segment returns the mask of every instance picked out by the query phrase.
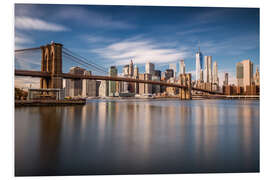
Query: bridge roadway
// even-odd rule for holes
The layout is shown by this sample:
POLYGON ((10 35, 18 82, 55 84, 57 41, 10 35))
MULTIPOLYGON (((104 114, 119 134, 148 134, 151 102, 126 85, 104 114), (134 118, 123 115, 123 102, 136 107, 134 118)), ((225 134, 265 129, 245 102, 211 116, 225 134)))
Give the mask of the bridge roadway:
MULTIPOLYGON (((144 83, 163 86, 180 88, 184 89, 188 89, 188 87, 175 83, 171 83, 160 81, 144 80, 129 78, 114 76, 116 77, 108 76, 86 75, 82 75, 66 73, 61 73, 63 74, 56 74, 53 76, 61 77, 67 79, 80 79, 99 80, 103 80, 118 81, 129 82, 140 83, 144 83)), ((52 74, 47 72, 36 71, 22 70, 16 70, 15 68, 15 76, 24 76, 39 77, 48 78, 52 77, 52 74)), ((211 91, 203 89, 192 87, 191 86, 191 90, 205 92, 205 93, 214 94, 222 94, 222 93, 214 91, 211 91)))

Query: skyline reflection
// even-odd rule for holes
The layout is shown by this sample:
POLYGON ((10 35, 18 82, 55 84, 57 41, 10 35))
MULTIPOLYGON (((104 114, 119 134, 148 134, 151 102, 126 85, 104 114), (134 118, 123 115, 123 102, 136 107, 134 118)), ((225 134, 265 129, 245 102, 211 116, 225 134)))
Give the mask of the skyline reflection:
POLYGON ((59 175, 92 174, 175 173, 210 172, 259 172, 259 101, 234 101, 212 100, 199 101, 151 100, 92 100, 83 106, 49 107, 33 107, 15 108, 15 165, 16 175, 59 175))

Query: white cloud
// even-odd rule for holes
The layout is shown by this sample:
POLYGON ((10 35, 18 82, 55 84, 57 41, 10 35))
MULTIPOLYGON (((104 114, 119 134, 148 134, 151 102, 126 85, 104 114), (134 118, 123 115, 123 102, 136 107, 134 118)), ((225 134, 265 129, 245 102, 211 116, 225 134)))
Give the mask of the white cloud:
POLYGON ((134 63, 139 64, 143 64, 147 62, 160 63, 168 62, 172 62, 177 60, 181 58, 186 58, 189 54, 185 47, 179 48, 178 49, 174 48, 167 48, 161 47, 161 44, 148 39, 135 38, 131 38, 126 40, 119 42, 111 44, 103 48, 92 50, 92 52, 94 52, 100 55, 106 59, 112 60, 114 64, 118 64, 121 65, 126 64, 132 59, 134 63))
POLYGON ((86 35, 81 37, 88 42, 93 43, 111 43, 117 40, 113 38, 108 38, 103 36, 93 35, 86 35))
POLYGON ((21 17, 15 17, 15 28, 29 30, 49 31, 65 31, 70 30, 66 27, 58 24, 48 22, 40 19, 23 16, 21 17))

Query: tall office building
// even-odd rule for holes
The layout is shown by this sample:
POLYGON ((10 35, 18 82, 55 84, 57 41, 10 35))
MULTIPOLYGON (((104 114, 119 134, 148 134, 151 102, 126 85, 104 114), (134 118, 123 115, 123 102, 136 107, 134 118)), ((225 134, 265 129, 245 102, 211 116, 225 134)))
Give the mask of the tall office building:
MULTIPOLYGON (((96 96, 96 80, 84 79, 82 81, 82 95, 83 97, 87 97, 96 96)), ((91 75, 91 71, 86 71, 85 70, 84 75, 88 75, 89 77, 91 75)))
POLYGON ((244 75, 244 68, 242 63, 240 62, 239 61, 236 65, 236 72, 237 86, 239 86, 243 87, 244 85, 243 81, 244 75))
POLYGON ((244 60, 241 62, 237 63, 236 68, 237 78, 237 82, 238 86, 240 86, 244 87, 244 90, 246 90, 246 86, 250 86, 252 84, 253 78, 252 80, 253 76, 253 63, 248 59, 249 60, 244 60))
POLYGON ((202 82, 204 81, 204 76, 203 75, 204 73, 202 72, 204 72, 202 68, 200 71, 200 77, 199 81, 202 82))
POLYGON ((177 68, 176 63, 171 63, 173 64, 169 64, 169 69, 173 69, 174 73, 173 75, 175 75, 172 77, 176 77, 177 68))
POLYGON ((253 76, 253 64, 249 59, 247 60, 243 60, 242 62, 244 70, 244 81, 243 79, 244 86, 245 91, 246 89, 245 90, 246 86, 250 86, 252 84, 253 76))
POLYGON ((147 62, 149 63, 146 63, 145 69, 145 73, 149 74, 154 75, 154 72, 155 68, 153 63, 147 62))
MULTIPOLYGON (((135 79, 139 79, 139 69, 136 64, 134 68, 134 72, 133 76, 135 79)), ((135 85, 134 90, 135 94, 139 94, 139 83, 135 83, 135 85)))
POLYGON ((180 73, 181 74, 185 74, 185 64, 183 59, 181 60, 180 61, 179 65, 180 73))
POLYGON ((133 65, 133 61, 131 59, 129 66, 129 76, 132 77, 134 72, 133 65))
POLYGON ((201 72, 200 74, 202 67, 203 69, 203 64, 202 66, 203 60, 203 56, 201 52, 200 51, 200 47, 199 50, 196 54, 196 81, 199 81, 197 80, 201 81, 201 78, 203 81, 203 77, 201 77, 201 72))
POLYGON ((224 86, 228 86, 229 83, 227 82, 229 81, 228 78, 228 73, 225 73, 225 75, 223 83, 224 86))
POLYGON ((213 83, 217 84, 218 86, 219 84, 218 72, 218 68, 216 60, 213 64, 213 83))
MULTIPOLYGON (((82 96, 82 80, 80 79, 69 79, 67 80, 66 81, 66 91, 65 89, 66 96, 70 96, 73 97, 78 96, 82 96)), ((85 70, 85 69, 78 67, 71 67, 69 73, 72 74, 82 74, 80 75, 84 74, 85 70)))
MULTIPOLYGON (((115 96, 116 92, 116 81, 109 81, 109 91, 108 89, 109 93, 109 96, 115 96)), ((117 76, 117 68, 115 66, 111 66, 109 69, 109 76, 113 76, 113 77, 117 76)))
POLYGON ((124 66, 122 71, 124 76, 128 76, 129 74, 129 65, 126 65, 124 66))
POLYGON ((212 56, 205 56, 204 65, 205 66, 204 69, 204 81, 207 83, 212 83, 212 56))
POLYGON ((135 65, 134 70, 134 75, 133 73, 134 77, 139 77, 139 67, 138 69, 137 65, 135 65))

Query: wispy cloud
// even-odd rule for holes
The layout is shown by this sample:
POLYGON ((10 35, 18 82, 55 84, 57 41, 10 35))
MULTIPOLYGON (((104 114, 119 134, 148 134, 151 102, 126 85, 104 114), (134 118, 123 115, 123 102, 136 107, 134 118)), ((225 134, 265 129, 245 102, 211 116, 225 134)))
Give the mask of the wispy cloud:
POLYGON ((113 18, 113 16, 103 13, 97 12, 93 10, 91 11, 83 9, 85 8, 79 7, 66 7, 64 8, 60 8, 58 12, 58 17, 63 19, 76 20, 75 22, 81 23, 79 24, 82 25, 87 25, 93 27, 103 28, 116 29, 128 29, 136 27, 132 24, 128 22, 121 20, 113 18))
POLYGON ((24 16, 20 17, 15 17, 15 28, 19 29, 30 30, 47 31, 67 31, 70 30, 66 27, 62 25, 45 21, 37 18, 27 17, 28 16, 24 16))
POLYGON ((172 62, 178 60, 178 59, 187 57, 190 53, 184 48, 186 47, 174 48, 165 48, 160 46, 159 43, 152 41, 154 40, 146 39, 131 38, 126 40, 125 40, 111 44, 103 48, 92 50, 92 52, 94 52, 106 59, 111 59, 112 63, 122 65, 128 63, 132 58, 135 64, 143 64, 150 61, 150 62, 157 63, 172 62))
POLYGON ((228 38, 221 41, 212 40, 206 41, 201 42, 200 45, 201 49, 207 54, 211 54, 214 55, 218 53, 222 53, 226 52, 226 54, 233 55, 238 55, 246 52, 246 51, 258 48, 259 44, 259 37, 256 35, 246 35, 246 34, 242 36, 232 37, 228 38))
POLYGON ((21 33, 15 32, 15 43, 18 44, 27 44, 35 42, 33 40, 33 39, 26 35, 21 33))
POLYGON ((96 35, 83 35, 85 36, 81 36, 81 40, 82 39, 86 41, 92 43, 111 43, 117 41, 117 39, 109 37, 102 36, 96 35))

